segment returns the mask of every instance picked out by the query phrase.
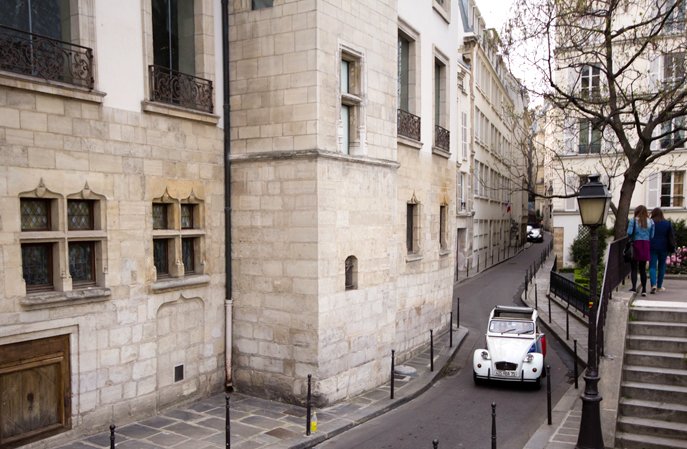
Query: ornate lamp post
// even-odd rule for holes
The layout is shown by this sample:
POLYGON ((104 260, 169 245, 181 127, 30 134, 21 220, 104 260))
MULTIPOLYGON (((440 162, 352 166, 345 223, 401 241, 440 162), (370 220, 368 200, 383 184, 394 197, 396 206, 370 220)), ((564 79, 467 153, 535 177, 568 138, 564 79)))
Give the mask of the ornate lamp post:
POLYGON ((591 238, 590 281, 591 307, 588 316, 589 320, 588 329, 588 353, 587 368, 584 376, 585 382, 585 390, 581 397, 583 402, 580 427, 576 449, 604 449, 601 427, 600 412, 600 403, 602 399, 598 391, 599 374, 598 369, 597 330, 597 318, 599 307, 599 301, 597 297, 597 263, 598 241, 598 227, 605 223, 611 196, 603 183, 599 182, 599 176, 589 176, 589 181, 581 187, 578 196, 578 202, 582 224, 589 227, 591 238))

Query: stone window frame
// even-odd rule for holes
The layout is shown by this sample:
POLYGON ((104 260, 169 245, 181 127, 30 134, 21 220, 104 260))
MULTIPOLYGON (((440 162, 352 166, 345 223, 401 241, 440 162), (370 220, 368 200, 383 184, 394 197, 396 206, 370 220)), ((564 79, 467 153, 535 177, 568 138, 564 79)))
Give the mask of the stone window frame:
POLYGON ((450 24, 451 10, 451 6, 452 0, 432 0, 432 6, 434 11, 438 13, 447 24, 450 24))
POLYGON ((449 253, 449 244, 448 223, 449 203, 445 200, 440 203, 439 210, 439 227, 438 231, 439 245, 439 249, 440 255, 445 255, 449 253))
POLYGON ((422 259, 421 236, 421 204, 414 193, 406 203, 405 219, 406 225, 406 245, 407 257, 405 261, 410 262, 422 259))
POLYGON ((20 304, 28 307, 35 306, 50 306, 75 300, 101 299, 110 296, 111 292, 107 285, 108 266, 107 261, 107 240, 106 197, 91 191, 87 182, 81 191, 66 195, 49 190, 41 179, 37 188, 31 191, 18 193, 19 203, 23 199, 42 199, 50 201, 50 230, 22 231, 20 223, 18 240, 21 246, 31 244, 49 244, 51 249, 51 269, 52 285, 36 289, 27 286, 22 276, 25 294, 20 304), (92 282, 74 283, 68 267, 70 263, 69 242, 87 242, 93 245, 94 251, 93 261, 94 269, 94 278, 92 282), (93 229, 83 230, 69 230, 68 219, 68 204, 69 200, 87 200, 93 202, 93 229))
POLYGON ((339 91, 339 113, 338 148, 341 153, 353 156, 364 156, 366 152, 365 145, 365 88, 364 65, 364 53, 346 44, 340 44, 338 53, 337 64, 339 68, 337 72, 339 91), (348 64, 346 89, 344 93, 343 66, 344 61, 348 64), (348 107, 348 126, 344 125, 343 110, 348 107), (348 131, 347 140, 343 134, 348 131))
MULTIPOLYGON (((216 114, 218 108, 217 103, 213 101, 214 107, 213 113, 209 113, 174 105, 150 101, 150 82, 148 74, 148 67, 154 64, 152 9, 152 0, 143 0, 141 4, 143 21, 143 54, 144 64, 146 69, 143 74, 144 98, 142 105, 143 111, 183 118, 209 123, 217 123, 219 117, 216 114)), ((215 51, 214 6, 212 0, 194 0, 194 7, 195 27, 194 32, 195 72, 191 75, 211 81, 213 86, 213 96, 216 96, 215 51)))
POLYGON ((152 199, 149 214, 151 234, 151 266, 152 290, 156 292, 209 282, 209 278, 205 272, 205 235, 204 200, 197 197, 193 190, 188 197, 180 199, 172 197, 167 189, 162 195, 152 199), (152 250, 153 240, 168 240, 168 272, 163 275, 158 275, 152 250), (154 229, 153 224, 153 204, 167 204, 167 227, 163 229, 154 229), (184 262, 183 246, 185 241, 193 241, 193 269, 187 271, 184 262), (191 205, 193 209, 192 227, 182 227, 181 220, 182 205, 191 205))

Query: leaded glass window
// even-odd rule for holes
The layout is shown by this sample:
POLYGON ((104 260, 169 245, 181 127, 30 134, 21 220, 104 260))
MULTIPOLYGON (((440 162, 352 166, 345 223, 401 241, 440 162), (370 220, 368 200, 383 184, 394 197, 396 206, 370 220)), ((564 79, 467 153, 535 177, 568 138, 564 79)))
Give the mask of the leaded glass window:
POLYGON ((168 229, 168 205, 163 203, 154 203, 153 206, 153 229, 168 229))
POLYGON ((21 227, 22 231, 47 231, 51 229, 50 204, 50 200, 38 199, 21 199, 21 227))
POLYGON ((194 204, 181 204, 181 229, 194 229, 194 204))
POLYGON ((53 284, 52 279, 52 243, 39 243, 37 244, 24 244, 21 246, 22 254, 22 269, 27 291, 46 290, 51 289, 53 284))
POLYGON ((79 242, 69 242, 69 269, 73 284, 82 284, 86 283, 90 284, 95 282, 95 246, 94 242, 79 242))
POLYGON ((93 202, 86 200, 68 200, 68 224, 69 230, 90 230, 94 229, 94 213, 93 202))
POLYGON ((182 241, 182 256, 184 267, 184 272, 187 274, 195 272, 195 261, 194 238, 183 238, 182 241))
POLYGON ((169 275, 169 265, 168 261, 169 245, 169 239, 153 239, 154 253, 154 263, 157 273, 158 277, 169 275))

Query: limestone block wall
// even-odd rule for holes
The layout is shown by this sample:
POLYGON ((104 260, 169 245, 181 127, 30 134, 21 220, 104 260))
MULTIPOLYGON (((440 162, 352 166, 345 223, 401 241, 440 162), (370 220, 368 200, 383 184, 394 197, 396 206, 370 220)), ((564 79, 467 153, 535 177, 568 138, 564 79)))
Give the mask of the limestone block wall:
MULTIPOLYGON (((149 415, 167 404, 205 395, 224 386, 224 233, 223 210, 222 133, 217 124, 105 107, 97 101, 85 101, 23 89, 0 87, 0 345, 64 334, 70 335, 71 357, 72 424, 77 431, 115 421, 121 423, 135 416, 149 415), (73 287, 67 270, 59 274, 66 291, 27 294, 22 275, 20 197, 27 193, 53 195, 60 208, 65 208, 67 195, 80 194, 99 199, 103 212, 99 261, 97 265, 97 296, 87 296, 90 290, 73 287), (176 202, 194 196, 200 203, 202 228, 198 275, 185 277, 176 284, 155 278, 152 243, 152 201, 166 194, 176 202), (184 364, 184 379, 175 383, 173 367, 184 364)), ((64 239, 64 222, 55 238, 64 239)))

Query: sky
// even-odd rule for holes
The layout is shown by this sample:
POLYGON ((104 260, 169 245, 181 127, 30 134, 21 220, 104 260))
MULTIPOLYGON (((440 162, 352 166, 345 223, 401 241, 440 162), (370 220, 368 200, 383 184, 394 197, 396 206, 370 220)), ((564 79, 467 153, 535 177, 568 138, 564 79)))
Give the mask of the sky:
POLYGON ((510 12, 511 7, 516 0, 476 0, 476 3, 486 23, 487 28, 494 28, 500 32, 503 25, 506 21, 510 12))

